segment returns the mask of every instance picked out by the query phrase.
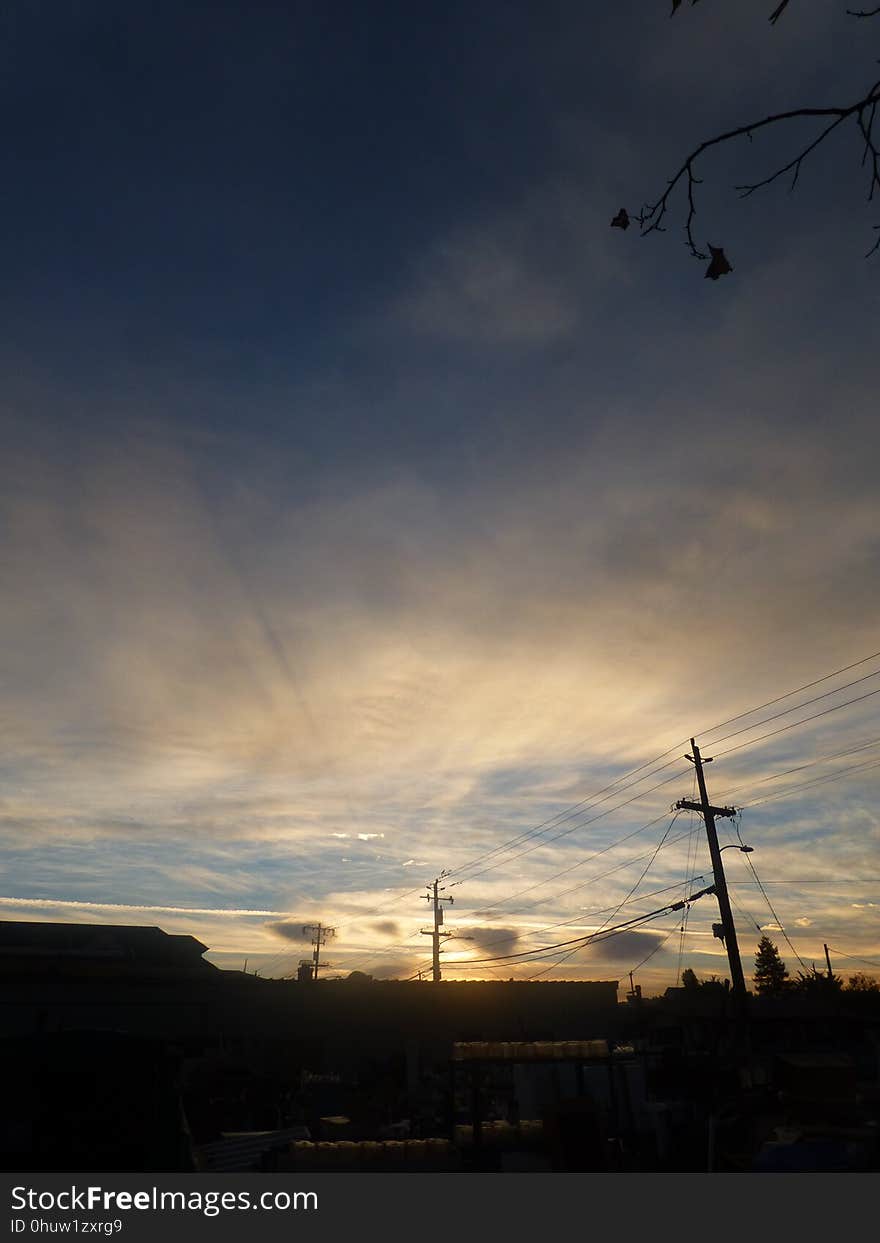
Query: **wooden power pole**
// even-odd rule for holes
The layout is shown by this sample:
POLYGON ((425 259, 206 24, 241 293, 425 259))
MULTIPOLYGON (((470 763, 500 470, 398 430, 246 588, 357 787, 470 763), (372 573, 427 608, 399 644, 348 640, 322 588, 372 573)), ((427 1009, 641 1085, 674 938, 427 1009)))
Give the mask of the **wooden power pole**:
POLYGON ((444 887, 440 885, 440 881, 450 873, 443 871, 440 875, 427 885, 428 893, 423 895, 433 908, 433 927, 429 929, 422 929, 422 935, 430 935, 432 939, 432 982, 437 982, 441 981, 440 960, 440 940, 453 934, 441 930, 443 923, 443 902, 454 903, 454 898, 443 896, 444 887))
POLYGON ((700 803, 684 799, 675 802, 675 808, 701 812, 705 823, 713 871, 715 889, 720 911, 723 934, 730 967, 732 994, 743 1002, 746 995, 745 984, 737 939, 716 832, 715 817, 732 817, 736 815, 735 807, 715 807, 710 804, 706 788, 703 764, 711 761, 711 757, 702 758, 698 747, 692 737, 691 742, 693 754, 684 757, 694 764, 700 793, 700 803))
POLYGON ((310 934, 313 948, 312 980, 317 980, 319 967, 321 949, 328 939, 335 936, 336 928, 328 927, 319 922, 316 924, 303 926, 303 934, 310 934))

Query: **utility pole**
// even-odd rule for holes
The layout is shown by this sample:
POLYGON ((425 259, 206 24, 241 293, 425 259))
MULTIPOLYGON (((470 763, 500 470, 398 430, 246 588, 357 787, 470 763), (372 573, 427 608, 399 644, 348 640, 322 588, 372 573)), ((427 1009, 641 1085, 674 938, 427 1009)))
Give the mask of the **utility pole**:
POLYGON ((722 924, 723 938, 730 965, 732 993, 741 1002, 745 1001, 746 991, 741 961, 716 831, 715 816, 734 817, 737 811, 731 807, 715 807, 710 804, 706 788, 703 764, 712 761, 711 757, 702 757, 694 739, 690 738, 693 754, 685 756, 695 767, 700 794, 700 802, 682 799, 675 802, 675 808, 693 810, 701 813, 705 823, 714 877, 714 886, 718 901, 722 924))
POLYGON ((312 980, 317 980, 318 974, 321 949, 328 939, 336 935, 335 927, 327 927, 319 922, 312 925, 304 925, 302 929, 303 934, 310 935, 313 948, 312 980))
POLYGON ((454 898, 443 896, 443 887, 439 882, 450 873, 444 869, 434 881, 427 884, 428 893, 422 896, 433 906, 433 928, 421 930, 422 935, 430 935, 432 939, 433 956, 432 961, 432 979, 435 983, 441 981, 440 960, 440 945, 441 939, 454 935, 450 932, 440 931, 443 924, 443 911, 442 902, 454 903, 454 898))
POLYGON ((829 949, 826 943, 823 945, 827 967, 827 977, 830 981, 833 977, 833 975, 830 958, 829 949))

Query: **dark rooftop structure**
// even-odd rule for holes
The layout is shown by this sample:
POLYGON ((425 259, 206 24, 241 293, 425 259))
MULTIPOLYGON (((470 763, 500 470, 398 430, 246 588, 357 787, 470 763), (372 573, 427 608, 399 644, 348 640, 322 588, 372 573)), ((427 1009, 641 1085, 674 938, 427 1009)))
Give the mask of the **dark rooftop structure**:
POLYGON ((0 921, 0 966, 9 967, 19 963, 32 969, 38 968, 41 960, 59 965, 68 962, 129 964, 134 967, 152 968, 198 968, 216 970, 202 958, 208 947, 191 936, 169 934, 154 926, 108 925, 12 921, 0 921))

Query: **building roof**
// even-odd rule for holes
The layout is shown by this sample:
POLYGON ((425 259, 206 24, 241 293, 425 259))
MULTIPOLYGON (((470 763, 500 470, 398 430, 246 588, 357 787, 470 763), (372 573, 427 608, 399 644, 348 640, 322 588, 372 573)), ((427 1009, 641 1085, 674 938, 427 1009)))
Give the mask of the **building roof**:
POLYGON ((208 947, 190 935, 169 934, 157 927, 120 925, 13 921, 0 921, 0 957, 9 959, 25 957, 97 960, 119 960, 153 966, 186 966, 203 965, 202 956, 208 947))

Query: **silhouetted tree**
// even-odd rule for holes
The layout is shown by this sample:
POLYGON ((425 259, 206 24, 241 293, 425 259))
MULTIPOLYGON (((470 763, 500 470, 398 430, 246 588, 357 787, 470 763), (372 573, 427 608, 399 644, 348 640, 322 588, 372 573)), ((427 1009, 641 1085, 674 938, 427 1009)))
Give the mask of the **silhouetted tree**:
POLYGON ((841 978, 833 974, 829 975, 825 972, 819 971, 813 964, 809 972, 799 971, 797 977, 793 982, 792 987, 799 992, 813 994, 835 994, 842 990, 843 982, 841 978))
POLYGON ((765 934, 759 942, 755 958, 755 968, 753 976, 756 990, 760 995, 778 994, 789 987, 788 972, 777 947, 765 934))
POLYGON ((688 990, 694 990, 700 987, 700 983, 694 971, 690 968, 686 968, 682 973, 681 978, 681 983, 682 987, 688 990))
MULTIPOLYGON (((639 225, 643 236, 656 231, 664 231, 664 223, 672 196, 679 186, 685 187, 687 206, 684 228, 688 248, 692 256, 700 261, 711 260, 704 275, 714 280, 733 270, 722 248, 708 245, 708 254, 697 245, 694 235, 694 223, 697 211, 695 189, 701 180, 696 173, 696 164, 706 151, 741 137, 751 138, 755 132, 800 118, 815 118, 819 131, 784 164, 768 175, 753 182, 735 187, 743 198, 791 173, 790 191, 795 189, 803 162, 843 123, 851 120, 857 127, 862 145, 861 165, 867 169, 868 200, 872 201, 876 191, 880 198, 880 147, 873 128, 880 97, 880 78, 868 90, 854 91, 854 97, 837 105, 804 106, 758 118, 704 140, 689 153, 668 182, 665 190, 654 201, 646 203, 639 212, 631 214, 623 207, 611 221, 612 226, 625 230, 633 220, 639 225)), ((845 10, 855 21, 880 17, 879 5, 868 9, 845 10)), ((775 25, 788 7, 790 0, 781 0, 769 15, 769 21, 775 25)), ((878 238, 865 257, 880 249, 880 224, 877 224, 878 238)), ((679 9, 683 0, 672 0, 671 16, 679 9)))
POLYGON ((880 983, 877 979, 862 972, 858 972, 849 977, 846 986, 846 990, 863 993, 880 993, 880 983))

